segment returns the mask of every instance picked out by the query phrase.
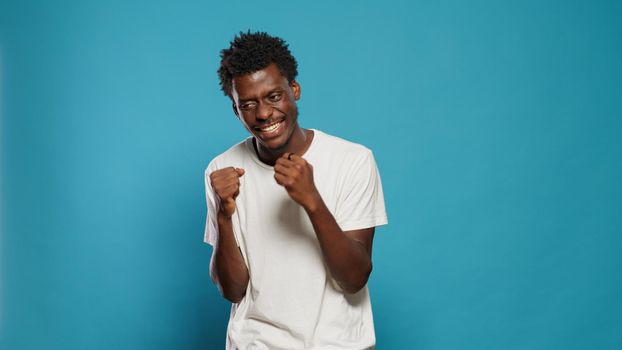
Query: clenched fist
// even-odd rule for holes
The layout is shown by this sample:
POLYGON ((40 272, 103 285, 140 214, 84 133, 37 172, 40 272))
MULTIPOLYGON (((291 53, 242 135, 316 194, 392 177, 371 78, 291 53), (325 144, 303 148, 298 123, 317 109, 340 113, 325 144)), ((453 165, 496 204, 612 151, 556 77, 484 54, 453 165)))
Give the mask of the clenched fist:
POLYGON ((240 185, 239 179, 244 173, 244 169, 231 167, 213 171, 210 175, 211 184, 220 202, 220 211, 225 217, 230 218, 233 214, 235 210, 235 198, 239 195, 240 185))
POLYGON ((276 161, 274 168, 275 173, 274 177, 277 183, 285 188, 291 198, 296 202, 307 210, 315 208, 321 198, 314 182, 313 175, 313 166, 303 158, 292 153, 286 153, 276 161))

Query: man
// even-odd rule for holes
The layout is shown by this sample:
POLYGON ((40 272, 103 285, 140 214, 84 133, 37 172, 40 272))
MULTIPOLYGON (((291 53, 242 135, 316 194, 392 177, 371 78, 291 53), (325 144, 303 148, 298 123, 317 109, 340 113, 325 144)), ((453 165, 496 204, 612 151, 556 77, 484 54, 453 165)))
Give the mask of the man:
POLYGON ((283 40, 261 32, 249 32, 236 36, 228 49, 222 50, 219 74, 222 91, 231 99, 234 113, 251 135, 210 162, 205 173, 208 213, 204 241, 214 246, 209 273, 224 297, 233 303, 227 333, 227 349, 369 349, 374 347, 375 339, 370 299, 366 283, 372 269, 371 254, 375 227, 387 223, 380 177, 371 151, 364 147, 313 129, 299 127, 296 101, 301 97, 301 86, 296 80, 297 63, 283 40))

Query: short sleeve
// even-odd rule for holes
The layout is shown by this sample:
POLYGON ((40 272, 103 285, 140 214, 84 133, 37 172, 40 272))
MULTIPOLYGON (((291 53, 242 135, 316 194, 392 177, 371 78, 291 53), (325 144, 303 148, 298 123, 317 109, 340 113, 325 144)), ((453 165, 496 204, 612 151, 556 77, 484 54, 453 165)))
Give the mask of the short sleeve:
POLYGON ((217 214, 218 206, 215 193, 211 185, 210 177, 210 173, 214 170, 210 164, 205 171, 204 182, 205 180, 205 188, 207 207, 207 211, 205 228, 204 235, 204 242, 213 246, 218 236, 217 214))
POLYGON ((335 218, 341 229, 345 231, 374 227, 387 224, 388 222, 385 207, 384 198, 380 175, 373 155, 370 150, 365 149, 365 152, 354 160, 352 165, 348 167, 347 175, 343 182, 339 197, 339 202, 337 206, 335 218))

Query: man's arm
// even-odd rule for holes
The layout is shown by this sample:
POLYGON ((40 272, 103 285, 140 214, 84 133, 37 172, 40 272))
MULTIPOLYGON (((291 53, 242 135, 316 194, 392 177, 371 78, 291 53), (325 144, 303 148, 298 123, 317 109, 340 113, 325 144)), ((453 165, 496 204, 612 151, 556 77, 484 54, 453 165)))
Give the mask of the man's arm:
POLYGON ((234 303, 239 303, 245 295, 249 280, 249 274, 241 252, 234 237, 233 228, 231 217, 235 209, 235 199, 239 193, 239 178, 245 172, 241 169, 236 169, 231 167, 219 170, 210 174, 210 181, 220 203, 219 209, 217 213, 218 234, 215 242, 210 264, 210 273, 211 277, 224 297, 234 303))
POLYGON ((332 275, 342 290, 348 293, 356 293, 365 286, 372 271, 372 261, 371 257, 372 245, 375 227, 345 232, 341 230, 334 217, 318 194, 318 198, 314 204, 305 209, 312 223, 325 259, 332 275))
POLYGON ((275 180, 287 190, 290 197, 304 208, 310 218, 323 253, 324 258, 333 277, 342 289, 348 293, 357 293, 367 282, 372 269, 371 252, 375 227, 358 230, 342 231, 331 212, 327 208, 313 181, 313 167, 300 156, 285 154, 275 163, 275 180))

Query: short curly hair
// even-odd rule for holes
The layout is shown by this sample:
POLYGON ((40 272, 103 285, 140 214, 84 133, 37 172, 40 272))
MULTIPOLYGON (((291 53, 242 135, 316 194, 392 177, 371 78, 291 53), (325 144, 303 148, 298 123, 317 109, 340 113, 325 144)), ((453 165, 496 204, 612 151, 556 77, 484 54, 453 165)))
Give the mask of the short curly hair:
POLYGON ((271 36, 265 32, 257 32, 251 33, 249 29, 248 33, 241 32, 230 43, 230 47, 221 51, 221 60, 218 72, 221 89, 226 96, 232 97, 232 79, 239 76, 255 72, 265 68, 270 64, 275 63, 281 74, 287 78, 290 83, 295 79, 298 73, 297 68, 297 63, 290 51, 286 42, 281 38, 271 36))

